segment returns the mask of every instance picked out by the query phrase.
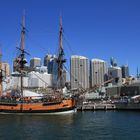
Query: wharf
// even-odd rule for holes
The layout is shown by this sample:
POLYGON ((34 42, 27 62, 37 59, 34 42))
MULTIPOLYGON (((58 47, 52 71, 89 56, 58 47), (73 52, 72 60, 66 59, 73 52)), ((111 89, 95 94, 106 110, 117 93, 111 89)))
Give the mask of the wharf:
POLYGON ((131 103, 125 104, 127 103, 112 104, 98 103, 96 104, 89 104, 79 105, 77 106, 77 110, 82 111, 90 111, 105 110, 103 111, 110 110, 131 110, 135 111, 137 111, 135 110, 140 111, 140 104, 131 103))
POLYGON ((113 104, 88 104, 86 105, 81 105, 77 106, 77 110, 82 111, 87 111, 94 110, 92 111, 97 110, 115 110, 116 108, 117 107, 113 104))

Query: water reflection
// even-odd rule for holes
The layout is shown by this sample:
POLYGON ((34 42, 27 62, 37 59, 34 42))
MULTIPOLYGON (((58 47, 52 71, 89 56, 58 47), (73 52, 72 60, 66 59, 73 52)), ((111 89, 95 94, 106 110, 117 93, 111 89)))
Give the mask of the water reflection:
POLYGON ((59 137, 64 136, 64 137, 70 133, 69 128, 71 129, 73 125, 74 121, 75 114, 69 114, 65 115, 61 115, 37 116, 25 116, 7 115, 2 115, 1 114, 0 119, 2 122, 0 129, 1 129, 4 133, 0 135, 0 137, 11 138, 9 137, 14 137, 14 139, 27 139, 29 140, 36 139, 40 138, 41 140, 46 138, 50 139, 59 137), (5 131, 2 130, 7 130, 5 131), (7 133, 8 130, 8 135, 7 133))
POLYGON ((110 111, 106 112, 102 111, 98 111, 96 112, 78 112, 75 114, 51 116, 27 116, 5 115, 0 115, 0 140, 56 140, 78 140, 76 139, 85 140, 89 140, 89 139, 93 140, 118 139, 122 139, 127 140, 140 138, 139 134, 140 132, 139 128, 140 124, 139 119, 140 112, 121 112, 115 111, 117 112, 110 111))

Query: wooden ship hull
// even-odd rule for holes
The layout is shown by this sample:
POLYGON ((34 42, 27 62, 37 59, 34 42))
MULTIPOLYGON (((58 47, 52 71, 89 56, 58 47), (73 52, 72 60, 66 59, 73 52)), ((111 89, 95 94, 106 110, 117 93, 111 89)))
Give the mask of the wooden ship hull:
POLYGON ((39 114, 37 115, 46 114, 57 114, 72 113, 76 112, 75 104, 75 100, 70 99, 68 100, 63 100, 60 102, 54 102, 44 103, 46 102, 42 103, 18 103, 18 102, 16 103, 0 102, 0 111, 1 115, 2 113, 6 113, 23 114, 39 114))

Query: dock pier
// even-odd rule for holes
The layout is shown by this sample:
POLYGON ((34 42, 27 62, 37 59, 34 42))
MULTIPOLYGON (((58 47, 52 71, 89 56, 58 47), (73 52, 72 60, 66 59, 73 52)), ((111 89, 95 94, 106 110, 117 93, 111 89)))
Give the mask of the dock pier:
POLYGON ((102 110, 106 111, 107 110, 115 110, 116 108, 116 106, 112 104, 89 104, 87 105, 81 105, 77 106, 77 110, 82 111, 91 111, 102 110))
POLYGON ((132 103, 130 103, 126 104, 128 103, 113 104, 98 103, 95 104, 91 103, 92 104, 87 104, 79 105, 77 106, 77 110, 82 111, 96 111, 100 110, 104 111, 111 110, 128 110, 137 111, 135 110, 140 111, 140 103, 138 104, 134 103, 136 104, 132 103))

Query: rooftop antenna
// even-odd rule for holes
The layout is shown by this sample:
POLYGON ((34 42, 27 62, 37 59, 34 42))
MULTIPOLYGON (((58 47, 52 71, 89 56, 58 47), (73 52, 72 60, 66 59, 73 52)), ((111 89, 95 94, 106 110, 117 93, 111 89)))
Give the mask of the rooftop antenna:
POLYGON ((0 96, 2 96, 2 81, 3 77, 2 72, 2 51, 0 49, 0 96))
POLYGON ((139 78, 139 69, 137 65, 137 78, 139 78))

